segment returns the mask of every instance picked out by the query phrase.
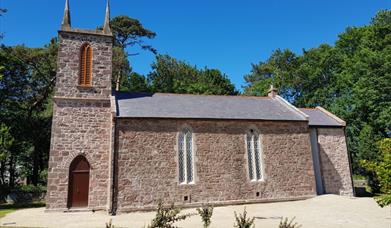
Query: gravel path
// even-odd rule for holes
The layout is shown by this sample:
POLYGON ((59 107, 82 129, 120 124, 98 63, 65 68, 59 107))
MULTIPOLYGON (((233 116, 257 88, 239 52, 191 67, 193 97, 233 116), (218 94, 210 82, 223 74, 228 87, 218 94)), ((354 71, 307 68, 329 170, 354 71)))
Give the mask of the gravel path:
MULTIPOLYGON (((331 228, 344 227, 391 228, 391 207, 381 208, 370 198, 351 198, 332 195, 325 195, 306 200, 290 202, 268 203, 241 205, 234 206, 216 207, 213 214, 211 228, 224 227, 233 227, 234 221, 234 211, 242 212, 245 206, 249 215, 256 217, 255 223, 257 228, 265 227, 277 228, 281 217, 282 216, 291 218, 295 216, 298 223, 302 224, 303 228, 331 228)), ((112 222, 115 227, 132 227, 141 228, 148 224, 150 220, 154 217, 155 212, 145 212, 122 214, 113 217, 101 212, 53 213, 45 213, 43 208, 36 208, 32 209, 23 209, 10 214, 0 220, 0 226, 54 227, 66 228, 71 227, 85 228, 90 227, 105 227, 105 223, 112 219, 112 222)), ((193 216, 187 220, 176 224, 181 227, 203 227, 199 216, 193 216)), ((185 209, 183 213, 193 213, 196 209, 185 209)))

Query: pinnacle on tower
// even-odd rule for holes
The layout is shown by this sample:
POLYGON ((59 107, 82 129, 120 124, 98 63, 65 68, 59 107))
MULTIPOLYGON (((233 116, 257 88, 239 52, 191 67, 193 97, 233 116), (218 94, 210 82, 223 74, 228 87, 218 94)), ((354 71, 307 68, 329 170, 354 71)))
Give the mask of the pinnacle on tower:
POLYGON ((71 27, 71 21, 69 5, 69 0, 66 0, 65 2, 65 6, 63 20, 62 19, 61 29, 63 30, 70 29, 71 27))
POLYGON ((111 33, 110 22, 110 4, 109 0, 107 0, 106 11, 105 19, 103 28, 103 32, 106 34, 111 34, 112 32, 111 33))

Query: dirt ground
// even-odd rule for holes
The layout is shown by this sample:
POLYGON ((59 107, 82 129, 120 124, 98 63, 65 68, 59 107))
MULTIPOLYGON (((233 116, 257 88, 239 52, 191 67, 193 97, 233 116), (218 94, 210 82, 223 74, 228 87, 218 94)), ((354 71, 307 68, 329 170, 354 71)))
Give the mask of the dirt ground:
MULTIPOLYGON (((255 216, 255 227, 273 227, 277 228, 281 217, 296 217, 295 221, 302 225, 303 228, 331 228, 344 227, 391 228, 391 207, 380 208, 372 198, 352 198, 333 195, 325 195, 306 200, 287 202, 252 204, 220 207, 216 207, 213 212, 211 228, 223 227, 224 228, 233 227, 234 223, 234 211, 242 213, 245 206, 250 216, 255 216)), ((105 227, 105 223, 112 219, 112 222, 115 227, 133 227, 140 228, 148 225, 151 220, 154 216, 156 212, 140 212, 136 213, 122 214, 115 216, 110 216, 103 212, 49 213, 45 213, 43 208, 35 208, 33 209, 23 209, 9 214, 0 220, 0 226, 49 227, 59 227, 63 228, 74 227, 82 228, 93 227, 105 227)), ((197 215, 176 224, 180 227, 202 227, 201 218, 197 215)), ((194 213, 196 209, 185 209, 182 213, 194 213)))

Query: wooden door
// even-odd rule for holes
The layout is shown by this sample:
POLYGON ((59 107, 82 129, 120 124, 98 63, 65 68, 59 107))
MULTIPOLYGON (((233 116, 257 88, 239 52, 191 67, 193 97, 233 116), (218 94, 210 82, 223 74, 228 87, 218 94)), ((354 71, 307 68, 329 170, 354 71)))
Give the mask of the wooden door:
POLYGON ((89 182, 89 178, 90 168, 88 161, 82 156, 77 156, 71 164, 70 169, 69 178, 70 176, 69 183, 68 206, 69 208, 82 207, 88 207, 89 182))

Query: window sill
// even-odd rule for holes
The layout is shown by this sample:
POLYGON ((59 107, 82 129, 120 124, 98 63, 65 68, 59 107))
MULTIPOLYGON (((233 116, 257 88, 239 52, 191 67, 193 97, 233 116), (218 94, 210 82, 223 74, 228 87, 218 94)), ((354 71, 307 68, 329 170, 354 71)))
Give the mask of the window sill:
POLYGON ((80 89, 91 89, 94 87, 91 85, 78 85, 77 88, 80 89))
POLYGON ((191 182, 187 183, 188 182, 182 182, 184 183, 179 183, 180 186, 190 186, 195 185, 195 182, 191 182))
POLYGON ((260 183, 265 182, 264 178, 257 180, 250 180, 250 183, 260 183))

